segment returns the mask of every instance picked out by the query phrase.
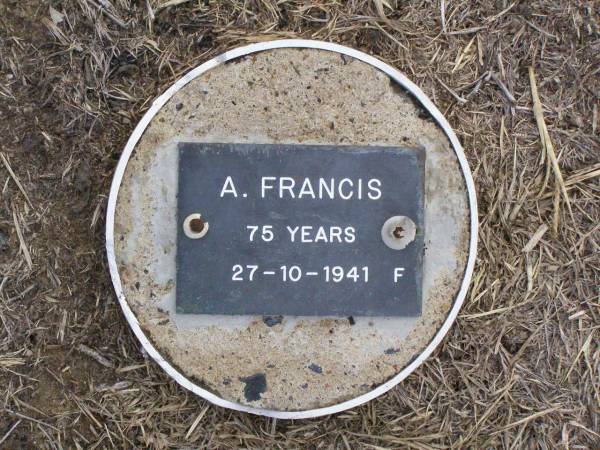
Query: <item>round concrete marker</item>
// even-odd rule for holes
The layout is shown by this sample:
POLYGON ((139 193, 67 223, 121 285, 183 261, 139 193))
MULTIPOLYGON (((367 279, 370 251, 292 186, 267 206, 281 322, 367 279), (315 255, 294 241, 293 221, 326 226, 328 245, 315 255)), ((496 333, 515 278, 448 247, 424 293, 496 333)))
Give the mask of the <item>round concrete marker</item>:
POLYGON ((137 126, 127 144, 115 172, 107 213, 107 252, 113 284, 127 320, 150 356, 178 383, 219 406, 280 418, 313 417, 342 411, 381 395, 408 376, 427 358, 447 333, 464 299, 476 257, 477 215, 473 182, 461 146, 447 121, 421 90, 394 68, 364 53, 338 45, 316 41, 286 40, 255 44, 229 51, 192 70, 156 100, 137 126))

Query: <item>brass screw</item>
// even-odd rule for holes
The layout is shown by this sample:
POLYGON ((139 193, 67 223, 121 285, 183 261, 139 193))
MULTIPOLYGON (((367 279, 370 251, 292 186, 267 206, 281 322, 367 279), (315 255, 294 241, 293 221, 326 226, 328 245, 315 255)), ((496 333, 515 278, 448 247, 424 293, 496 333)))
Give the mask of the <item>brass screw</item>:
POLYGON ((207 233, 209 229, 209 223, 205 221, 199 213, 193 213, 186 217, 183 224, 183 229, 184 233, 188 238, 193 239, 198 239, 204 237, 207 233))
POLYGON ((413 220, 405 216, 393 216, 385 222, 381 230, 382 239, 386 246, 395 250, 401 250, 405 248, 415 239, 416 233, 416 226, 413 220))

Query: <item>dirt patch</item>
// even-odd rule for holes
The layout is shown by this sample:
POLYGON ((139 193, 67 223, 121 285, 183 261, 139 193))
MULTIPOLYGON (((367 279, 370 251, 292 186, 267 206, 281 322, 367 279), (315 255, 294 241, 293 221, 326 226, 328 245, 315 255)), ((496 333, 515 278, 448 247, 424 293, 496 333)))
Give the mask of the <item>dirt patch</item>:
POLYGON ((214 448, 261 447, 311 448, 426 447, 595 448, 598 444, 597 289, 600 209, 598 201, 599 140, 598 13, 594 2, 442 2, 388 2, 382 19, 375 2, 356 2, 348 5, 262 2, 186 2, 159 10, 165 2, 27 1, 6 0, 0 3, 0 149, 7 162, 0 162, 0 229, 7 243, 0 251, 0 384, 1 388, 0 439, 7 448, 133 447, 174 448, 185 446, 214 448), (479 259, 470 293, 456 325, 429 361, 398 387, 374 402, 328 419, 279 422, 209 407, 174 383, 142 355, 115 302, 105 262, 103 232, 104 212, 112 171, 132 128, 154 98, 183 73, 225 49, 245 43, 280 37, 302 37, 335 41, 367 51, 394 65, 424 89, 450 120, 466 150, 478 189, 481 226, 479 259), (562 198, 555 202, 556 180, 548 155, 541 150, 539 130, 533 115, 529 66, 534 68, 545 121, 556 152, 573 215, 562 198), (82 343, 113 364, 110 368, 78 350, 82 343), (549 229, 522 252, 526 245, 546 224, 549 229))

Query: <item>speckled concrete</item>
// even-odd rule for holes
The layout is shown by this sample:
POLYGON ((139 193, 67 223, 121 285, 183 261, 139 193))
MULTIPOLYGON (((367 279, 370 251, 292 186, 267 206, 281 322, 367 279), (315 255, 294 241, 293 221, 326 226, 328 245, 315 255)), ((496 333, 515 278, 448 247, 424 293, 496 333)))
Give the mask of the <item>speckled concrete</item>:
POLYGON ((115 223, 116 256, 125 296, 146 334, 165 358, 195 383, 225 399, 247 405, 275 410, 304 410, 332 405, 365 393, 397 374, 429 343, 448 313, 465 271, 469 234, 467 193, 456 156, 442 131, 417 108, 409 97, 384 74, 366 64, 338 54, 319 50, 280 49, 263 52, 222 65, 189 83, 173 97, 153 119, 138 144, 128 164, 118 196, 115 223), (347 319, 284 317, 281 323, 265 323, 262 317, 184 317, 174 315, 177 163, 176 141, 292 143, 421 146, 426 150, 425 243, 423 290, 423 315, 419 318, 354 318, 354 325, 347 319))

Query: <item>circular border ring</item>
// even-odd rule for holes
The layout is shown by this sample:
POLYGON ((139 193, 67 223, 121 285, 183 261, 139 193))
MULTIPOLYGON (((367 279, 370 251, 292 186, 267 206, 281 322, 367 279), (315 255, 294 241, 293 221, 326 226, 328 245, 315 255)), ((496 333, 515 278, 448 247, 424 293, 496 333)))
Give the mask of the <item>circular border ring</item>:
POLYGON ((421 89, 395 68, 363 52, 344 46, 322 41, 295 39, 261 42, 227 51, 193 69, 177 81, 153 102, 132 133, 121 155, 112 180, 107 208, 106 229, 106 246, 108 263, 113 285, 123 312, 131 328, 145 350, 163 370, 183 387, 216 405, 231 409, 249 413, 283 419, 296 419, 316 417, 336 413, 360 405, 385 393, 402 381, 426 360, 446 335, 457 316, 465 298, 474 268, 477 248, 478 219, 475 186, 467 160, 457 137, 447 120, 421 89), (315 49, 334 52, 354 58, 372 66, 385 73, 415 97, 442 129, 451 143, 462 171, 467 189, 470 213, 470 233, 468 258, 463 280, 453 305, 441 327, 427 346, 414 360, 393 377, 369 392, 349 400, 330 406, 305 411, 283 411, 252 407, 223 399, 193 383, 163 358, 141 329, 139 322, 125 299, 115 257, 114 232, 115 211, 118 193, 128 161, 136 145, 152 119, 174 94, 191 81, 206 72, 230 60, 250 54, 280 48, 315 49))

